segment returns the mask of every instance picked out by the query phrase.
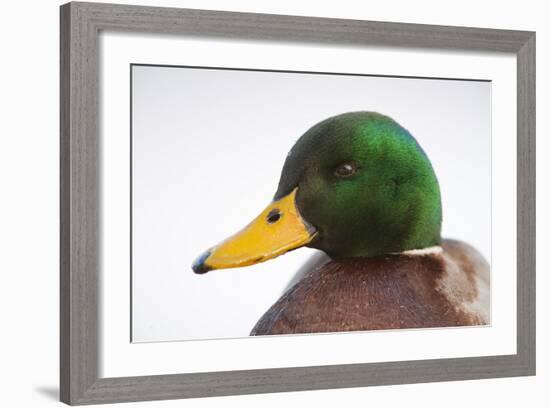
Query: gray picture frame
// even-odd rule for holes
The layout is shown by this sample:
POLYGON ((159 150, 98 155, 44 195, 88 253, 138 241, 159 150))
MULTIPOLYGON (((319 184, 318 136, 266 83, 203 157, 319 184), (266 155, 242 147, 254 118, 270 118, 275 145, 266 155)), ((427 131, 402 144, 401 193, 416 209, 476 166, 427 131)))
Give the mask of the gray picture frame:
POLYGON ((60 118, 60 390, 61 401, 72 405, 321 389, 534 375, 535 371, 535 32, 395 23, 197 10, 77 2, 63 5, 60 10, 61 33, 60 54, 61 95, 60 118), (99 167, 101 159, 98 116, 99 108, 98 81, 99 70, 98 35, 101 30, 216 37, 350 45, 360 47, 369 45, 514 53, 517 59, 517 353, 513 355, 305 367, 115 378, 99 377, 98 318, 100 251, 99 207, 100 191, 99 167))

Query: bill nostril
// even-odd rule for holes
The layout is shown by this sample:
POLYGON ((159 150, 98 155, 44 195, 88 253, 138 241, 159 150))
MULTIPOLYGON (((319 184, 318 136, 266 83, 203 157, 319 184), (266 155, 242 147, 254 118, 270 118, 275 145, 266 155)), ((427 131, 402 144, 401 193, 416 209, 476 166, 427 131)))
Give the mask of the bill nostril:
POLYGON ((268 223, 272 224, 278 221, 282 216, 282 215, 279 209, 278 208, 274 208, 268 213, 266 218, 268 223))

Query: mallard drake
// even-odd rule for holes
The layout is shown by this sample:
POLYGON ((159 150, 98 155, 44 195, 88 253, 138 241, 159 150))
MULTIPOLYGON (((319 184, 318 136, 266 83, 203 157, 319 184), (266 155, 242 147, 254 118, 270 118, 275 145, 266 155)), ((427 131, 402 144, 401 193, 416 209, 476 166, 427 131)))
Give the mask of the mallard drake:
POLYGON ((476 325, 489 324, 489 266, 480 253, 466 243, 441 238, 442 211, 439 184, 429 159, 415 139, 409 132, 390 117, 374 112, 350 112, 326 119, 315 125, 300 137, 287 156, 273 201, 243 230, 202 254, 192 265, 194 272, 202 274, 215 269, 242 267, 262 262, 303 246, 319 249, 327 255, 323 260, 300 270, 281 298, 260 318, 250 334, 257 335, 476 325))

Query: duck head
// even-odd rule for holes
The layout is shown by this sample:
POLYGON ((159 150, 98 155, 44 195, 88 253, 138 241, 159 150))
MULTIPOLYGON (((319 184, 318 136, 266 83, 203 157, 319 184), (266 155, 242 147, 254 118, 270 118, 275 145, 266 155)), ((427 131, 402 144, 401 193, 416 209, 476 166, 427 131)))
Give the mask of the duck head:
POLYGON ((438 245, 441 240, 441 205, 439 185, 429 159, 411 134, 391 118, 374 112, 351 112, 329 118, 315 125, 300 137, 287 156, 273 201, 243 230, 202 254, 192 265, 195 273, 204 273, 210 270, 245 266, 268 260, 291 250, 304 246, 320 249, 333 258, 369 257, 438 245))

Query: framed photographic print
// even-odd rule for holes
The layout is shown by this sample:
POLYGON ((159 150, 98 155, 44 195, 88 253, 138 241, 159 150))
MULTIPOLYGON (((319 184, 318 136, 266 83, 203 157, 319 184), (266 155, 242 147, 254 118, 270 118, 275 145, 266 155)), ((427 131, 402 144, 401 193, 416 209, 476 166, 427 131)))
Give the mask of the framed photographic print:
POLYGON ((526 375, 535 374, 535 34, 531 32, 88 3, 70 3, 61 7, 61 399, 68 405, 274 392, 526 375))

